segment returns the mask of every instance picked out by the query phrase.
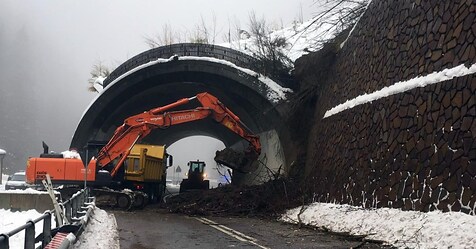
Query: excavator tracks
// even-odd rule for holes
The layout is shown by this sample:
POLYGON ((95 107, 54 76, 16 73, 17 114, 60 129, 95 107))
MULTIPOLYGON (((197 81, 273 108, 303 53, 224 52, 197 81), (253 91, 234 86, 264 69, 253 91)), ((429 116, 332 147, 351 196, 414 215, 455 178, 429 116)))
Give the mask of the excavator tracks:
POLYGON ((93 193, 96 197, 97 203, 99 203, 98 206, 106 206, 128 211, 134 209, 141 209, 148 204, 148 197, 145 193, 138 191, 132 191, 127 189, 119 191, 110 189, 94 189, 93 193))
MULTIPOLYGON (((115 208, 127 211, 137 209, 141 209, 148 204, 148 195, 142 192, 138 191, 133 191, 128 189, 122 190, 117 190, 106 188, 93 188, 91 191, 92 195, 96 197, 96 205, 102 207, 115 208)), ((75 191, 70 188, 59 190, 63 197, 68 196, 68 194, 75 191)))

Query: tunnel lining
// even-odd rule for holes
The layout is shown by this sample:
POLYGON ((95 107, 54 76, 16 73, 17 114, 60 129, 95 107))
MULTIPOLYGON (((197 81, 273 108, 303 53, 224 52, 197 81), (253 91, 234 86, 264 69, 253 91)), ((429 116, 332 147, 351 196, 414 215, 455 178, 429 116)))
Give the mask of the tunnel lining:
MULTIPOLYGON (((282 121, 281 115, 276 108, 276 103, 267 98, 269 89, 258 74, 253 75, 245 72, 241 69, 228 63, 220 63, 215 60, 191 60, 167 59, 160 63, 150 63, 145 66, 136 66, 134 70, 130 70, 125 74, 110 79, 104 90, 91 104, 84 114, 72 139, 71 147, 82 149, 89 140, 98 140, 107 141, 117 126, 121 125, 126 117, 160 106, 170 103, 182 98, 192 96, 200 92, 207 91, 219 98, 245 122, 256 134, 263 133, 276 129, 282 121), (155 96, 159 99, 156 103, 151 103, 155 96)), ((171 144, 185 137, 196 135, 208 136, 222 141, 227 147, 241 141, 237 135, 209 119, 173 127, 173 130, 152 133, 147 139, 165 144, 171 144)))

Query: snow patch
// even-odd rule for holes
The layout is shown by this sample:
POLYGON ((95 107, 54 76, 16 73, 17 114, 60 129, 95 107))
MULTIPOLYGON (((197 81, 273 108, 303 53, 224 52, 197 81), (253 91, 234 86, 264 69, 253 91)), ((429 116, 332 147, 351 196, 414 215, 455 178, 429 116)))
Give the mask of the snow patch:
POLYGON ((324 115, 323 119, 331 116, 341 112, 345 110, 353 108, 357 106, 377 100, 382 98, 401 93, 420 87, 424 87, 428 85, 434 84, 460 77, 476 73, 476 64, 471 65, 469 68, 463 64, 458 66, 429 74, 425 76, 421 76, 405 81, 401 81, 377 91, 368 94, 364 94, 340 104, 329 110, 324 115))
POLYGON ((267 96, 268 100, 273 101, 271 102, 277 103, 282 100, 286 100, 286 93, 292 93, 292 90, 288 88, 284 88, 271 79, 256 72, 252 70, 246 68, 240 67, 233 63, 228 61, 211 57, 186 56, 182 56, 177 59, 180 60, 188 60, 207 61, 211 62, 225 65, 234 68, 247 74, 253 77, 257 78, 267 86, 269 90, 267 96))
MULTIPOLYGON (((273 40, 277 38, 284 38, 287 44, 280 50, 293 62, 303 55, 316 51, 322 48, 325 42, 332 40, 341 30, 340 26, 333 24, 339 22, 347 14, 346 9, 351 9, 357 6, 359 2, 355 2, 349 1, 345 3, 337 3, 333 1, 329 1, 321 4, 316 12, 316 16, 309 20, 301 23, 295 21, 291 26, 269 32, 269 39, 273 40)), ((256 37, 246 35, 242 39, 218 45, 238 50, 251 56, 255 56, 260 53, 260 48, 257 46, 256 37)))
POLYGON ((86 227, 85 231, 81 235, 77 242, 71 247, 74 249, 83 249, 90 248, 105 249, 109 249, 120 248, 119 241, 119 237, 116 220, 114 214, 109 214, 105 211, 96 207, 88 225, 86 227))
POLYGON ((63 158, 81 159, 80 155, 77 151, 73 150, 69 151, 64 151, 60 153, 63 155, 63 158))
MULTIPOLYGON (((444 213, 440 211, 435 211, 426 213, 414 211, 405 211, 387 208, 368 209, 347 205, 342 205, 327 203, 315 203, 304 207, 304 210, 300 216, 301 220, 305 224, 328 229, 334 232, 347 232, 353 235, 367 235, 366 239, 371 239, 384 241, 393 246, 400 248, 476 248, 476 238, 473 233, 476 229, 476 216, 469 215, 459 212, 452 212, 444 213)), ((298 216, 302 208, 300 207, 286 211, 288 212, 281 217, 282 221, 293 223, 298 223, 298 216)))
MULTIPOLYGON (((13 212, 10 210, 0 209, 0 233, 7 233, 25 224, 28 220, 33 220, 43 215, 35 210, 31 210, 18 212, 13 212)), ((24 232, 20 232, 9 238, 9 244, 10 248, 24 248, 24 232)), ((35 236, 38 236, 43 230, 43 220, 35 223, 35 236)), ((51 219, 52 217, 51 223, 53 227, 55 223, 54 221, 54 217, 52 214, 51 219)))
POLYGON ((49 193, 42 191, 40 191, 30 188, 28 188, 24 190, 17 189, 13 190, 1 190, 0 193, 18 194, 45 194, 45 195, 49 193))

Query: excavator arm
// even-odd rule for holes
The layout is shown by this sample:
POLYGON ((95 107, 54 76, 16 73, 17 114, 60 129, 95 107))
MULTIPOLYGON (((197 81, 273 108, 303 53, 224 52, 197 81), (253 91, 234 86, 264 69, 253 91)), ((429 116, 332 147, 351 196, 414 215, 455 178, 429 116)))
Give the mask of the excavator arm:
MULTIPOLYGON (((252 161, 256 160, 261 151, 261 144, 258 136, 252 134, 248 128, 241 122, 240 118, 225 106, 215 97, 208 93, 204 92, 190 98, 184 98, 165 106, 156 108, 130 117, 125 120, 123 125, 117 128, 108 143, 102 148, 97 157, 97 163, 100 168, 105 166, 117 159, 118 161, 110 172, 113 177, 129 154, 134 144, 138 141, 145 137, 153 130, 159 128, 164 129, 174 125, 191 122, 211 117, 250 143, 250 146, 245 153, 247 158, 246 160, 236 160, 237 154, 233 154, 233 162, 227 163, 224 154, 217 153, 217 162, 238 170, 244 166, 239 164, 248 164, 252 161), (198 107, 194 109, 175 111, 168 111, 174 108, 189 103, 192 99, 196 99, 201 103, 202 107, 198 107)), ((227 150, 227 156, 230 157, 230 150, 227 150)))

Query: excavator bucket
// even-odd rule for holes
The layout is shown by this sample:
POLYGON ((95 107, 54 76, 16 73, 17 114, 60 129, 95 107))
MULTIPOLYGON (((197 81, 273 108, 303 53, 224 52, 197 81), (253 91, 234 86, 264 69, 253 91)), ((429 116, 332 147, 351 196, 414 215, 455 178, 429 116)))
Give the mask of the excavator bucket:
POLYGON ((216 151, 216 154, 214 160, 218 163, 228 167, 239 172, 244 173, 248 173, 256 170, 259 166, 257 161, 258 155, 252 152, 248 153, 241 152, 237 152, 230 148, 226 148, 220 151, 216 151))

